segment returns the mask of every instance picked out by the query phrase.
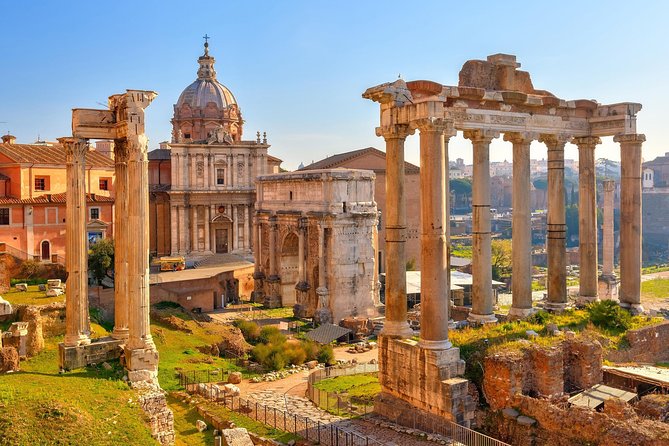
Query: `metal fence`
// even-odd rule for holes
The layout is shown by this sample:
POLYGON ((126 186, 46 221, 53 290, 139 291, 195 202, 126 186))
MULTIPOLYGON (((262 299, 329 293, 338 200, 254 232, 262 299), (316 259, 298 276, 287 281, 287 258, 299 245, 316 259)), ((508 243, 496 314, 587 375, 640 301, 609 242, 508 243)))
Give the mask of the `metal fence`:
POLYGON ((201 383, 222 382, 227 381, 227 372, 224 372, 223 369, 218 368, 218 369, 197 370, 187 371, 181 371, 178 373, 180 386, 190 392, 197 390, 195 389, 196 385, 201 383))
POLYGON ((345 415, 354 416, 367 414, 373 412, 373 399, 351 396, 345 393, 328 392, 317 388, 315 384, 325 379, 329 379, 341 376, 345 376, 378 372, 378 364, 359 364, 349 367, 330 367, 320 370, 316 370, 309 375, 307 389, 307 397, 317 406, 325 410, 338 415, 345 415))

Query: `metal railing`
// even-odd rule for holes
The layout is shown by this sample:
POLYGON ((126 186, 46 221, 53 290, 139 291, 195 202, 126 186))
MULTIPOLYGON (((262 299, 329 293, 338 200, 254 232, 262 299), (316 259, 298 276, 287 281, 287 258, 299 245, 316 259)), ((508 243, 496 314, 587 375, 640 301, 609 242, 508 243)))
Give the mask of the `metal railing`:
POLYGON ((378 364, 371 364, 367 363, 346 367, 330 367, 312 372, 309 376, 307 386, 307 397, 317 406, 325 410, 338 415, 353 416, 358 416, 367 414, 373 412, 373 398, 356 397, 343 393, 329 392, 317 388, 315 384, 325 379, 335 378, 339 376, 345 376, 378 372, 378 364))
POLYGON ((187 392, 192 392, 196 391, 196 385, 201 383, 222 382, 227 381, 227 372, 225 372, 221 368, 217 369, 198 370, 186 371, 182 371, 178 372, 180 386, 184 388, 187 392))

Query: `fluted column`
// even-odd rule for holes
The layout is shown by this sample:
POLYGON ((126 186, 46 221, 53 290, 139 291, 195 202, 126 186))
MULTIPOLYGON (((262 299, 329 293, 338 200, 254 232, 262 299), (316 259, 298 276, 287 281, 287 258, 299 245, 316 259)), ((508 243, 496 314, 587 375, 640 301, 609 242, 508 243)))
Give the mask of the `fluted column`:
POLYGON ((381 335, 397 338, 408 338, 414 335, 407 321, 406 266, 405 260, 406 228, 406 203, 404 181, 405 173, 404 150, 404 142, 407 136, 412 133, 408 125, 397 125, 377 128, 377 136, 382 136, 386 143, 386 247, 385 323, 381 335))
POLYGON ((90 327, 88 311, 88 261, 86 228, 87 218, 87 213, 85 179, 85 155, 88 150, 88 141, 80 138, 59 138, 59 142, 65 147, 66 155, 66 175, 67 179, 66 198, 66 219, 68 226, 66 233, 66 270, 68 274, 67 283, 66 310, 66 331, 63 344, 68 347, 90 344, 90 327))
POLYGON ((470 322, 479 323, 491 323, 497 321, 494 312, 492 281, 491 244, 490 185, 490 173, 489 148, 490 142, 499 134, 481 130, 473 130, 464 132, 465 138, 470 139, 473 145, 473 172, 472 195, 473 224, 472 239, 472 278, 473 282, 472 291, 472 310, 468 318, 470 322))
MULTIPOLYGON (((129 319, 129 338, 126 347, 131 350, 142 349, 156 351, 150 331, 149 316, 150 305, 149 290, 149 233, 148 214, 149 204, 148 181, 148 163, 147 156, 148 138, 142 133, 128 140, 128 188, 129 192, 127 223, 128 233, 132 235, 132 249, 129 250, 128 261, 129 319)), ((157 351, 155 355, 156 364, 147 364, 144 357, 140 360, 140 364, 128 365, 131 370, 150 368, 157 366, 157 351)))
POLYGON ((597 217, 596 189, 595 154, 596 145, 602 143, 599 137, 581 137, 574 138, 573 143, 578 146, 579 154, 579 253, 580 257, 579 266, 580 273, 579 290, 579 300, 583 303, 597 301, 598 289, 597 217))
POLYGON ((513 142, 513 180, 512 203, 513 208, 512 223, 512 306, 509 312, 509 317, 517 319, 524 318, 532 314, 533 310, 532 303, 532 266, 531 255, 532 243, 530 197, 531 184, 530 179, 530 145, 535 136, 530 134, 514 133, 506 133, 503 140, 513 142))
POLYGON ((127 339, 129 335, 128 330, 128 286, 127 282, 128 266, 129 236, 126 223, 128 208, 127 204, 128 198, 128 190, 127 186, 128 176, 127 170, 128 154, 126 140, 114 140, 115 176, 115 186, 114 247, 114 309, 115 321, 112 337, 116 339, 127 339))
POLYGON ((442 119, 426 118, 413 123, 420 131, 420 169, 421 247, 421 319, 420 346, 427 349, 449 349, 452 345, 448 339, 448 332, 450 289, 449 252, 448 240, 449 236, 449 207, 448 161, 445 134, 449 138, 455 134, 452 124, 442 119))
POLYGON ((305 248, 304 250, 305 242, 306 222, 306 218, 300 217, 298 224, 298 283, 302 283, 306 282, 305 271, 305 248))
POLYGON ((641 251, 641 238, 642 232, 641 210, 642 184, 641 180, 642 156, 642 144, 645 140, 645 135, 641 134, 617 135, 613 141, 620 143, 621 155, 621 180, 620 213, 620 289, 619 297, 620 305, 636 313, 644 311, 640 301, 640 279, 642 262, 641 251))
POLYGON ((211 251, 210 242, 210 224, 211 220, 210 211, 210 206, 206 205, 208 206, 204 206, 204 250, 208 252, 211 251))
POLYGON ((276 262, 276 241, 278 230, 278 224, 276 216, 271 216, 269 222, 269 258, 270 278, 273 280, 278 280, 278 274, 276 262))
POLYGON ((602 214, 603 219, 602 230, 602 276, 609 277, 614 277, 614 198, 615 180, 608 179, 603 181, 603 210, 602 214))
POLYGON ((558 311, 562 310, 567 306, 566 271, 566 244, 565 240, 566 230, 564 173, 564 147, 567 139, 552 135, 541 135, 541 140, 548 148, 547 158, 548 170, 548 209, 547 222, 548 296, 547 309, 558 311))

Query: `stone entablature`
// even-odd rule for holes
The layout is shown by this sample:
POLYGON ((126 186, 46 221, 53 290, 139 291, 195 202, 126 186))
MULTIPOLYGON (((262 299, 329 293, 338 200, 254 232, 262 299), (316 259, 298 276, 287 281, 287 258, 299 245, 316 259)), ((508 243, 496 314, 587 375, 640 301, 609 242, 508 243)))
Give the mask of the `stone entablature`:
POLYGON ((377 212, 374 196, 374 172, 360 170, 330 169, 262 176, 258 178, 258 200, 254 225, 256 280, 254 299, 272 307, 293 305, 297 314, 303 317, 314 317, 322 323, 332 319, 336 323, 345 317, 352 316, 370 317, 376 315, 375 305, 378 301, 378 280, 376 260, 377 212))

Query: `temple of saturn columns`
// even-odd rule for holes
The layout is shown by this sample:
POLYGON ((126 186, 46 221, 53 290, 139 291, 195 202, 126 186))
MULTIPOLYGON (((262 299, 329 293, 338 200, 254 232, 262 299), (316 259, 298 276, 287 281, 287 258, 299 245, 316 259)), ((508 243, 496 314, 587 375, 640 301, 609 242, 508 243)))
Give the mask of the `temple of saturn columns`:
POLYGON ((621 146, 621 166, 620 305, 640 312, 641 218, 641 150, 645 137, 636 133, 636 114, 642 109, 639 103, 600 104, 592 100, 563 100, 548 92, 534 88, 528 72, 521 71, 514 55, 495 54, 485 60, 469 60, 462 66, 457 86, 447 86, 431 81, 396 81, 369 88, 362 97, 380 103, 380 125, 375 132, 385 139, 387 160, 386 194, 387 204, 386 229, 386 320, 379 344, 381 394, 375 410, 397 421, 408 411, 420 411, 427 417, 443 417, 468 425, 473 416, 473 405, 467 393, 467 381, 459 377, 465 370, 457 348, 449 342, 449 271, 448 140, 461 130, 472 143, 474 161, 473 184, 473 281, 471 322, 495 322, 491 281, 489 146, 492 140, 501 136, 513 145, 513 272, 511 317, 521 318, 531 314, 530 142, 538 140, 548 148, 548 214, 547 218, 548 294, 545 308, 558 311, 567 307, 565 230, 564 147, 570 141, 579 148, 580 299, 585 302, 598 299, 597 236, 594 150, 603 136, 612 136, 621 146), (406 211, 404 189, 404 142, 417 128, 420 134, 421 194, 421 321, 420 340, 416 342, 408 325, 405 274, 406 211))
POLYGON ((66 335, 59 347, 60 369, 68 370, 124 356, 130 382, 152 380, 157 376, 158 354, 150 333, 149 316, 149 228, 148 162, 147 158, 148 140, 145 134, 145 109, 157 95, 152 91, 129 90, 125 93, 109 97, 109 110, 73 109, 72 136, 58 139, 65 148, 67 157, 66 232, 67 253, 66 268, 68 273, 66 307, 66 335), (88 139, 106 139, 114 141, 115 176, 116 182, 114 228, 115 268, 115 325, 111 337, 91 341, 88 308, 88 258, 86 238, 85 169, 85 154, 89 147, 88 139))

